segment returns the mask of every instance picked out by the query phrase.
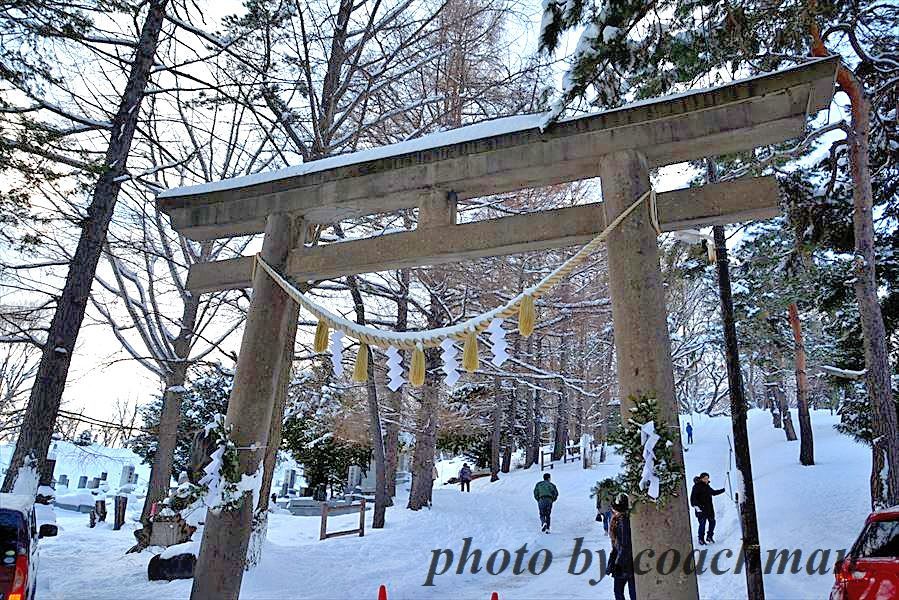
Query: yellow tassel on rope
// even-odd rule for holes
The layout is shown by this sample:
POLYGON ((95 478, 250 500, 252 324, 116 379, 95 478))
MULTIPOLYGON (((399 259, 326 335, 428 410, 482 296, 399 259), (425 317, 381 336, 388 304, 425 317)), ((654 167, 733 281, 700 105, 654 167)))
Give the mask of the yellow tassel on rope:
POLYGON ((362 383, 368 381, 368 366, 369 356, 368 345, 360 342, 359 352, 358 352, 352 377, 353 382, 362 383))
POLYGON ((417 345, 413 352, 412 357, 409 375, 411 385, 415 387, 419 387, 423 385, 425 380, 425 357, 422 348, 417 345))
POLYGON ((519 309, 519 331, 521 336, 527 338, 533 333, 535 326, 535 312, 534 299, 532 295, 525 295, 521 302, 519 309))
POLYGON ((463 352, 462 363, 463 368, 468 372, 471 373, 475 372, 479 366, 477 334, 478 333, 471 331, 466 334, 463 352))
POLYGON ((314 352, 319 353, 325 352, 327 350, 329 341, 329 329, 327 323, 323 320, 319 320, 316 330, 314 340, 314 352))

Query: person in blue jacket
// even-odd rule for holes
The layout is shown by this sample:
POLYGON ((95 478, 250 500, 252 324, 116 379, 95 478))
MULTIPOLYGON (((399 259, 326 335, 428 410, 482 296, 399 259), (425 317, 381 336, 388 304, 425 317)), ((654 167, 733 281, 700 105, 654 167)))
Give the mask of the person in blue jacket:
POLYGON ((461 487, 461 491, 466 492, 464 491, 470 492, 471 490, 470 485, 472 477, 472 472, 468 464, 466 462, 461 469, 458 477, 461 487))
POLYGON ((692 444, 693 442, 693 428, 691 423, 686 424, 686 431, 688 440, 688 444, 692 444))

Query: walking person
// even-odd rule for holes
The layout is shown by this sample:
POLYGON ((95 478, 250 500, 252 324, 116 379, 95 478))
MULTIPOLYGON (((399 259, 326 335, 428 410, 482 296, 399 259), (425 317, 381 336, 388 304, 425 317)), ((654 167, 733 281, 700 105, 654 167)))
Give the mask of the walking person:
POLYGON ((542 526, 542 531, 546 533, 550 533, 550 522, 552 506, 558 497, 558 491, 556 487, 550 480, 550 473, 543 474, 543 480, 537 483, 534 489, 534 497, 538 504, 539 513, 542 526))
POLYGON ((685 429, 686 429, 687 436, 688 440, 688 444, 692 444, 693 442, 693 429, 692 424, 688 422, 685 429))
POLYGON ((470 492, 470 485, 472 474, 471 470, 468 464, 464 462, 462 469, 460 470, 458 478, 461 486, 461 491, 466 492, 464 491, 470 492))
POLYGON ((703 472, 699 476, 694 478, 694 484, 690 496, 690 504, 696 509, 695 513, 699 523, 699 544, 704 545, 708 543, 714 543, 714 532, 716 523, 713 496, 719 495, 725 492, 725 488, 713 489, 710 484, 710 477, 707 472, 703 472), (706 534, 706 524, 708 524, 708 531, 706 534))
POLYGON ((612 546, 607 570, 612 575, 614 582, 614 600, 625 600, 624 590, 627 586, 630 600, 636 600, 636 590, 632 548, 631 530, 629 516, 629 504, 628 497, 624 494, 620 494, 611 504, 612 514, 609 532, 612 546))
POLYGON ((611 504, 613 493, 610 488, 613 481, 607 478, 600 483, 596 493, 596 503, 597 515, 596 520, 602 522, 605 535, 609 536, 609 530, 612 513, 611 504))
POLYGON ((432 480, 431 487, 429 491, 428 503, 428 507, 430 508, 432 507, 433 493, 433 488, 438 482, 439 476, 436 464, 432 468, 432 480))

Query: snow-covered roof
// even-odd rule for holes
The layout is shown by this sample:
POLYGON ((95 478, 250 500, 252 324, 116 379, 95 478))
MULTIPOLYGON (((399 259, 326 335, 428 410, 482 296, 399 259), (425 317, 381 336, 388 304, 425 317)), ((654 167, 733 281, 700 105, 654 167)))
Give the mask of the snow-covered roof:
POLYGON ((249 186, 291 177, 299 176, 326 170, 431 149, 443 145, 461 143, 540 127, 545 113, 536 114, 520 115, 494 119, 454 129, 436 132, 413 139, 401 142, 329 157, 280 169, 195 185, 179 187, 167 190, 159 194, 159 199, 200 194, 249 186))
MULTIPOLYGON (((414 139, 392 144, 329 157, 280 169, 194 185, 173 188, 159 193, 159 199, 189 196, 246 187, 352 165, 424 151, 444 146, 480 140, 502 135, 552 127, 548 120, 551 112, 497 118, 449 130, 431 133, 414 139)), ((556 124, 587 120, 644 106, 663 103, 709 92, 719 88, 691 89, 678 94, 640 100, 618 108, 558 120, 556 124)), ((732 82, 727 86, 735 86, 748 83, 771 76, 805 68, 812 62, 822 62, 830 59, 820 59, 771 73, 766 73, 732 82)))
POLYGON ((34 498, 28 495, 22 494, 0 493, 0 509, 17 511, 23 514, 28 514, 34 504, 34 498))

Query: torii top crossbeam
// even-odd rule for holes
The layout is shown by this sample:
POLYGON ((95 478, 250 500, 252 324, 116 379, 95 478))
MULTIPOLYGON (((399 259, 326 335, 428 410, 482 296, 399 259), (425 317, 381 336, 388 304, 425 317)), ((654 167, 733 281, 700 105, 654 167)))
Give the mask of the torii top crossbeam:
MULTIPOLYGON (((830 106, 838 58, 827 58, 715 88, 635 103, 621 108, 561 121, 540 130, 541 115, 526 115, 493 120, 396 144, 333 157, 266 173, 170 190, 159 195, 158 205, 170 216, 173 228, 192 240, 204 240, 263 232, 267 215, 278 212, 291 213, 311 223, 328 223, 351 217, 420 206, 424 193, 452 191, 462 199, 596 177, 599 157, 621 150, 634 149, 645 155, 651 167, 751 149, 801 136, 809 115, 830 106)), ((771 194, 753 193, 744 185, 726 206, 719 206, 724 187, 704 199, 701 192, 660 198, 660 214, 665 230, 772 216, 776 203, 771 194), (672 212, 665 227, 666 211, 672 212)), ((554 231, 537 247, 528 240, 508 240, 498 248, 458 248, 415 264, 431 264, 468 257, 499 254, 578 243, 597 233, 595 225, 588 231, 554 231)), ((190 287, 197 291, 248 286, 251 267, 249 260, 233 259, 192 269, 190 287)), ((369 264, 333 270, 288 269, 288 274, 311 278, 414 265, 407 260, 382 263, 371 256, 399 252, 412 241, 393 239, 389 248, 363 250, 369 264)), ((567 216, 572 223, 597 222, 573 213, 567 216)), ((491 239, 502 232, 498 228, 485 236, 491 239)), ((318 260, 328 264, 334 253, 318 260)), ((307 265, 315 257, 304 256, 307 265)))

